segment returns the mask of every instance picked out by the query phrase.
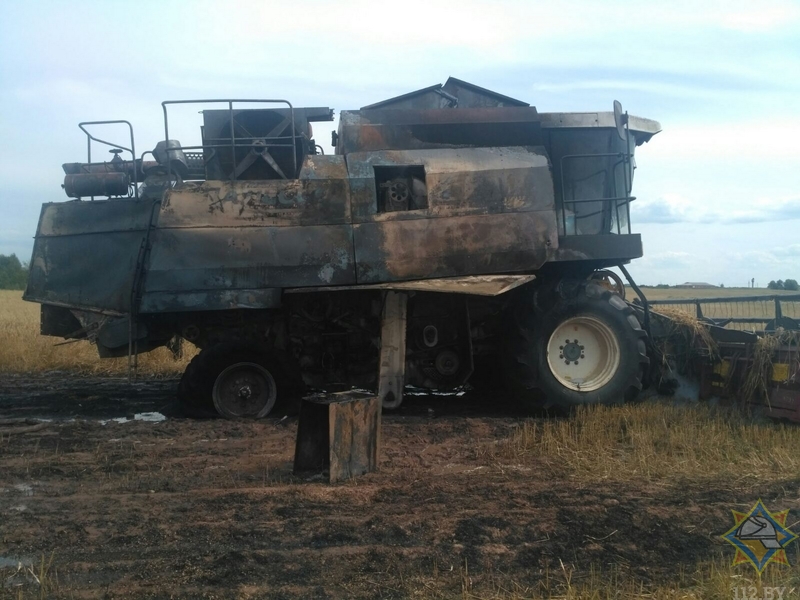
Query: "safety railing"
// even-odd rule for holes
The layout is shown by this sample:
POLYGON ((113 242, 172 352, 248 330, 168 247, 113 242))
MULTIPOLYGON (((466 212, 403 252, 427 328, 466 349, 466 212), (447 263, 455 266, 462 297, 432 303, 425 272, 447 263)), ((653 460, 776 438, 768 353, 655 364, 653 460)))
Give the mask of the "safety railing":
MULTIPOLYGON (((167 154, 167 173, 171 172, 172 153, 179 150, 193 154, 196 160, 198 152, 202 156, 207 150, 230 149, 233 166, 230 178, 233 182, 237 180, 236 165, 236 152, 237 148, 252 150, 255 143, 259 143, 266 149, 279 147, 296 148, 299 137, 296 131, 293 105, 289 101, 282 99, 204 99, 200 100, 175 100, 162 102, 164 117, 165 139, 167 154), (172 105, 201 104, 227 104, 230 133, 230 138, 223 137, 203 138, 203 144, 194 146, 169 146, 169 124, 168 107, 172 105), (291 135, 277 135, 257 136, 236 136, 236 124, 234 110, 234 104, 284 104, 289 108, 291 135)), ((293 171, 292 178, 296 177, 297 171, 297 153, 292 151, 293 171)))
POLYGON ((720 326, 742 330, 763 330, 766 326, 791 328, 796 324, 800 324, 800 293, 776 295, 674 299, 648 300, 650 304, 656 312, 660 305, 684 312, 697 318, 720 326), (761 328, 754 327, 762 324, 761 328))
POLYGON ((131 160, 133 177, 132 178, 133 194, 136 199, 139 199, 138 180, 138 168, 136 160, 134 134, 132 124, 126 120, 107 120, 103 121, 98 121, 82 122, 77 125, 87 136, 87 164, 92 165, 91 155, 92 145, 92 141, 117 149, 131 153, 131 160), (88 126, 113 125, 115 124, 123 124, 128 126, 130 137, 130 148, 98 138, 91 134, 86 128, 88 126))
MULTIPOLYGON (((621 105, 615 101, 615 121, 618 135, 625 141, 625 150, 611 153, 593 153, 571 154, 562 156, 560 160, 561 204, 561 230, 564 236, 571 235, 581 235, 578 230, 578 221, 602 214, 604 218, 613 212, 617 235, 622 233, 622 227, 620 217, 620 203, 623 203, 626 218, 627 234, 631 234, 630 203, 636 198, 631 196, 632 184, 632 161, 631 140, 628 113, 621 114, 621 105), (610 171, 614 194, 618 193, 619 188, 617 184, 617 168, 621 165, 623 169, 624 196, 620 196, 579 199, 573 198, 568 201, 566 196, 565 173, 565 164, 571 160, 602 159, 618 158, 619 160, 612 165, 610 171), (601 210, 579 215, 576 205, 601 202, 601 210), (567 204, 571 204, 573 208, 573 233, 569 233, 566 209, 567 204)), ((597 233, 612 233, 611 223, 607 228, 603 222, 602 231, 597 233)), ((608 173, 610 169, 606 168, 600 171, 608 173)))
MULTIPOLYGON (((563 155, 560 161, 561 189, 561 225, 560 229, 564 235, 580 235, 578 226, 580 220, 594 217, 599 214, 608 215, 614 214, 617 234, 623 234, 623 229, 620 218, 620 208, 624 207, 627 234, 631 234, 630 203, 636 198, 628 194, 631 188, 628 176, 628 166, 631 160, 630 155, 624 152, 614 153, 580 154, 563 155), (616 174, 618 166, 623 166, 624 180, 626 195, 609 197, 581 198, 567 198, 565 175, 567 161, 591 159, 614 158, 620 159, 611 166, 612 189, 618 190, 616 174), (575 205, 588 203, 601 203, 600 209, 589 213, 579 214, 575 205), (572 227, 570 232, 567 215, 567 205, 572 205, 572 227)), ((609 233, 613 229, 610 223, 601 233, 609 233)), ((608 172, 607 168, 602 170, 608 172)))

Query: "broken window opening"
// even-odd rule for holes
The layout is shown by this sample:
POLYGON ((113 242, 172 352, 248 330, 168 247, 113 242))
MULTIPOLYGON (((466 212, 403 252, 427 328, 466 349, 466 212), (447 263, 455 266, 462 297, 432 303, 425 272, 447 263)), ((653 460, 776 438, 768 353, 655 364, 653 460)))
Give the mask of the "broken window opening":
POLYGON ((408 165, 406 166, 374 166, 377 201, 377 209, 378 213, 428 209, 427 189, 424 165, 408 165))

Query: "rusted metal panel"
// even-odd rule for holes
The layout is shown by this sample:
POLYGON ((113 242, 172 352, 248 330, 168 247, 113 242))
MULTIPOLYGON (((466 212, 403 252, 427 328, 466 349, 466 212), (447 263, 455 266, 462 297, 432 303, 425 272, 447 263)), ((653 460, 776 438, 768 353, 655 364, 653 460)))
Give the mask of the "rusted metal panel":
POLYGON ((63 187, 67 196, 71 198, 77 198, 95 196, 127 196, 130 188, 131 182, 127 174, 119 172, 108 172, 104 173, 92 173, 70 174, 65 176, 63 187))
POLYGON ((454 107, 457 103, 457 98, 447 93, 443 93, 443 87, 440 83, 431 86, 410 92, 365 106, 360 109, 361 111, 389 108, 398 109, 432 109, 454 107))
MULTIPOLYGON (((542 128, 549 129, 576 128, 580 129, 595 128, 615 128, 614 112, 593 112, 591 113, 539 113, 542 128)), ((637 145, 647 142, 651 137, 662 130, 659 122, 650 119, 629 115, 628 120, 629 129, 635 136, 637 145)))
POLYGON ((72 311, 66 308, 46 304, 42 304, 40 312, 40 334, 47 335, 57 336, 65 338, 72 337, 85 337, 86 330, 74 315, 72 311))
POLYGON ((560 238, 558 248, 550 260, 557 261, 602 261, 613 264, 643 256, 643 248, 640 234, 615 235, 611 234, 599 234, 593 235, 566 236, 560 238))
POLYGON ((534 211, 520 213, 457 217, 376 223, 364 223, 353 226, 358 267, 357 278, 359 283, 375 283, 387 281, 456 276, 465 273, 479 274, 529 272, 538 269, 547 259, 549 248, 557 243, 555 212, 550 211, 534 211))
POLYGON ((299 180, 284 180, 228 182, 211 181, 170 191, 163 203, 157 230, 152 234, 152 249, 147 267, 142 304, 142 312, 198 310, 217 310, 236 307, 263 308, 277 307, 275 290, 286 287, 354 284, 355 270, 346 165, 342 157, 311 156, 306 159, 299 180))
POLYGON ((458 125, 466 127, 494 125, 509 123, 523 124, 539 122, 539 113, 535 107, 524 106, 488 108, 486 107, 462 108, 452 110, 442 109, 396 109, 390 108, 365 111, 342 111, 340 118, 346 126, 373 125, 458 125))
POLYGON ((140 200, 98 200, 96 201, 71 201, 55 203, 47 203, 43 205, 36 237, 124 232, 145 230, 149 223, 152 201, 140 200))
POLYGON ((246 226, 263 227, 286 227, 306 225, 336 225, 350 223, 349 193, 347 181, 348 176, 344 158, 336 156, 308 156, 304 164, 299 179, 293 180, 229 181, 210 181, 186 185, 167 193, 158 223, 161 228, 240 227, 246 226))
POLYGON ((350 176, 352 214, 354 223, 395 220, 416 219, 540 210, 554 210, 553 187, 548 160, 543 151, 535 148, 510 147, 506 148, 466 148, 447 150, 420 150, 355 153, 348 156, 347 164, 350 176), (424 167, 428 201, 428 209, 400 212, 378 213, 375 167, 393 166, 420 165, 424 167))
POLYGON ((216 310, 280 308, 281 304, 282 288, 263 288, 261 289, 221 289, 208 291, 186 292, 153 292, 145 293, 141 301, 140 313, 182 312, 216 310))
POLYGON ((141 244, 149 222, 152 205, 151 201, 118 200, 87 202, 77 201, 43 205, 31 262, 28 285, 24 298, 31 301, 116 314, 129 311, 132 279, 141 244))
POLYGON ((488 275, 455 277, 406 281, 378 284, 371 284, 348 286, 331 286, 307 288, 291 288, 284 291, 289 293, 325 292, 359 290, 387 290, 433 292, 463 294, 482 296, 497 296, 534 280, 537 276, 532 275, 488 275))
POLYGON ((442 90, 458 98, 458 107, 488 107, 521 106, 528 107, 529 103, 512 98, 496 92, 450 76, 442 88, 442 90))
POLYGON ((495 92, 450 76, 444 85, 438 84, 407 93, 362 107, 361 111, 369 111, 388 108, 408 110, 421 109, 494 107, 520 106, 527 107, 528 103, 495 92))
POLYGON ((795 384, 788 387, 774 387, 769 389, 769 402, 762 405, 767 416, 778 419, 785 419, 796 423, 800 423, 800 384, 795 384))
POLYGON ((336 154, 379 151, 391 149, 418 149, 449 148, 465 146, 477 146, 490 147, 542 145, 542 135, 537 110, 533 107, 498 107, 494 108, 421 109, 406 110, 394 109, 371 110, 362 112, 341 111, 336 154))
POLYGON ((535 149, 513 148, 465 148, 454 150, 391 151, 348 155, 348 167, 351 177, 351 196, 358 284, 390 281, 453 276, 529 272, 539 268, 558 244, 552 185, 547 157, 535 149), (395 165, 419 165, 423 166, 427 195, 427 209, 379 213, 375 174, 375 168, 395 165))
POLYGON ((324 226, 283 227, 218 227, 159 229, 152 234, 153 244, 144 285, 144 303, 149 304, 148 296, 159 291, 185 295, 187 303, 194 303, 198 293, 208 293, 218 290, 242 290, 323 285, 345 285, 355 283, 355 277, 351 225, 328 225, 324 226))

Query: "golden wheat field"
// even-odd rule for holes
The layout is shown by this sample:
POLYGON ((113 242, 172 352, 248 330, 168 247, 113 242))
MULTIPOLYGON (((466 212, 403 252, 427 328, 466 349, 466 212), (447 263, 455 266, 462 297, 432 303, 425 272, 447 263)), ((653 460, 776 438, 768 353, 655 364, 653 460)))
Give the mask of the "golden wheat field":
MULTIPOLYGON (((64 344, 64 340, 39 334, 39 305, 23 301, 21 291, 0 290, 0 371, 17 373, 56 370, 68 370, 96 374, 122 374, 127 372, 127 359, 100 359, 94 346, 87 341, 77 341, 64 344)), ((181 373, 195 352, 190 344, 185 344, 183 358, 176 360, 165 347, 139 356, 139 373, 154 376, 181 373)))

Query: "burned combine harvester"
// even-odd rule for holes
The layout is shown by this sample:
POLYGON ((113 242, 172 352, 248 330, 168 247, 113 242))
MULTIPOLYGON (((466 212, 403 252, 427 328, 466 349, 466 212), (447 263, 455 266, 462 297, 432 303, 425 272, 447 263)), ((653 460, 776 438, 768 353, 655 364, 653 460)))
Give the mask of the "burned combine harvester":
POLYGON ((445 83, 341 114, 333 155, 322 155, 312 136, 312 123, 334 118, 329 108, 296 108, 281 100, 200 100, 223 108, 203 111, 202 142, 190 147, 170 138, 169 115, 190 101, 163 102, 165 139, 137 158, 132 127, 128 146, 98 139, 87 127, 126 121, 81 123, 89 144, 88 162, 65 164, 65 192, 75 200, 42 206, 25 299, 42 303, 41 333, 96 342, 101 357, 130 357, 182 338, 201 348, 181 380, 179 398, 188 411, 215 410, 226 417, 268 415, 278 397, 308 386, 327 389, 352 386, 377 388, 386 408, 400 405, 404 385, 447 391, 492 374, 534 404, 565 408, 587 403, 614 403, 637 395, 648 363, 645 328, 625 298, 622 282, 609 268, 642 256, 641 236, 631 233, 630 210, 634 150, 659 131, 659 123, 625 114, 617 102, 612 113, 542 113, 525 103, 450 77, 445 83), (110 162, 91 162, 92 142, 112 146, 110 162), (259 102, 269 108, 239 108, 259 102))

